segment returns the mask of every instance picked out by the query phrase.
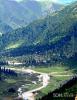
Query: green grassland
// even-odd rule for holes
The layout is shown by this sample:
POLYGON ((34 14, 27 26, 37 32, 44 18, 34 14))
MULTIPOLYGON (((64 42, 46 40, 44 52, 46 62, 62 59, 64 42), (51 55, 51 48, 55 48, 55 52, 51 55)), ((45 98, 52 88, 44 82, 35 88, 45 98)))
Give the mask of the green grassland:
POLYGON ((44 66, 40 67, 32 68, 34 70, 40 72, 47 73, 51 73, 53 72, 62 73, 60 72, 64 73, 65 71, 71 73, 75 70, 74 68, 70 70, 67 66, 62 65, 58 64, 60 65, 57 64, 57 65, 45 67, 44 66))

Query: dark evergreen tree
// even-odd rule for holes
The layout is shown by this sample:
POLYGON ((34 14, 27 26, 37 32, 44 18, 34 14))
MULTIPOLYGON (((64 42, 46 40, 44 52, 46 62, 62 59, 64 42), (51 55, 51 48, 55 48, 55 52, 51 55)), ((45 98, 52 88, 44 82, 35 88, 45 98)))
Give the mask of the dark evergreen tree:
POLYGON ((0 82, 1 80, 1 65, 0 67, 0 82))

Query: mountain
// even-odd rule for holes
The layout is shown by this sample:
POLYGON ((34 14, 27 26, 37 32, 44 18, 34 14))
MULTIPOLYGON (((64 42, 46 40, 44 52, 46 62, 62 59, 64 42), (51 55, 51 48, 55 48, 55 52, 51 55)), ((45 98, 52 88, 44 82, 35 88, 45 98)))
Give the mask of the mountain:
POLYGON ((10 26, 6 24, 1 21, 0 22, 0 35, 7 33, 14 31, 13 30, 10 26))
POLYGON ((45 0, 41 2, 40 3, 42 10, 43 15, 47 15, 50 11, 50 13, 61 10, 64 6, 64 5, 57 3, 56 3, 51 0, 45 1, 45 0))
POLYGON ((40 2, 33 0, 24 0, 19 3, 23 6, 23 7, 28 9, 32 12, 34 12, 34 13, 37 17, 38 19, 40 15, 41 17, 42 15, 42 11, 41 7, 40 2))
POLYGON ((64 8, 64 5, 52 2, 53 1, 42 1, 42 2, 34 0, 24 0, 20 2, 24 8, 26 7, 32 11, 32 12, 36 12, 34 13, 39 17, 40 16, 44 16, 48 14, 48 11, 52 12, 50 13, 60 10, 63 6, 64 8))
POLYGON ((62 57, 66 56, 68 58, 74 55, 77 51, 77 45, 76 47, 77 39, 77 2, 74 3, 69 5, 62 9, 61 11, 55 12, 52 14, 48 16, 44 19, 42 19, 35 21, 26 27, 18 29, 11 33, 6 35, 3 35, 0 39, 1 43, 0 47, 2 50, 6 50, 6 52, 10 52, 10 53, 12 56, 17 55, 21 55, 29 53, 41 52, 43 53, 50 50, 58 56, 55 57, 59 56, 63 56, 62 57))
MULTIPOLYGON (((14 29, 25 26, 34 20, 35 20, 41 17, 42 15, 42 11, 40 2, 32 0, 26 0, 21 2, 17 2, 12 0, 0 0, 0 20, 4 23, 5 23, 14 29)), ((52 3, 51 4, 52 6, 52 3)))
POLYGON ((35 14, 34 16, 33 13, 30 12, 29 9, 23 8, 20 4, 15 1, 9 0, 0 0, 0 18, 3 22, 7 24, 13 28, 18 28, 18 27, 26 25, 29 21, 31 21, 33 15, 35 18, 35 14))

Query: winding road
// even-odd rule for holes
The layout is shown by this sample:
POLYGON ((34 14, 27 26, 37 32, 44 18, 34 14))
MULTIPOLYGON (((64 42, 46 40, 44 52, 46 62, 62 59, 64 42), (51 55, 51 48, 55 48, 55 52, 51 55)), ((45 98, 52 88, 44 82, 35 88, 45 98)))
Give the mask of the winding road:
MULTIPOLYGON (((20 69, 16 68, 11 68, 9 69, 13 70, 26 73, 32 73, 30 74, 34 73, 33 74, 35 73, 40 74, 39 77, 40 78, 42 78, 42 86, 32 90, 25 92, 22 93, 22 90, 20 86, 19 90, 20 90, 19 98, 23 98, 23 100, 35 100, 35 98, 37 91, 38 91, 46 87, 47 87, 48 83, 49 84, 51 74, 53 76, 59 76, 57 77, 65 76, 73 76, 71 74, 69 75, 68 74, 62 75, 57 74, 57 72, 47 73, 49 74, 45 73, 44 73, 36 71, 30 69, 26 69, 22 68, 23 69, 18 68, 20 69), (35 94, 34 95, 34 93, 35 93, 35 94)), ((66 71, 65 72, 66 74, 66 71)))
POLYGON ((18 71, 22 72, 20 71, 27 73, 32 73, 30 74, 34 73, 33 74, 35 73, 40 74, 39 77, 40 78, 42 78, 42 86, 32 90, 25 92, 22 93, 22 91, 21 87, 17 90, 21 93, 17 94, 19 95, 19 98, 23 98, 25 100, 35 100, 35 96, 37 92, 38 91, 46 87, 49 83, 50 77, 47 73, 43 73, 29 69, 27 69, 21 68, 23 69, 10 68, 12 70, 18 71), (34 95, 34 93, 35 93, 35 94, 34 95))
POLYGON ((33 92, 38 93, 36 92, 44 88, 48 85, 50 77, 49 79, 49 76, 46 74, 44 74, 42 75, 43 79, 43 86, 40 87, 29 91, 27 92, 22 93, 22 97, 24 100, 28 100, 26 99, 31 100, 35 100, 35 94, 34 96, 33 92))
POLYGON ((38 93, 36 92, 44 88, 48 85, 50 78, 48 74, 42 73, 29 69, 25 70, 24 71, 31 73, 36 73, 40 74, 40 75, 42 78, 43 79, 42 82, 43 85, 42 86, 32 90, 22 93, 21 97, 25 100, 35 100, 35 94, 33 94, 33 92, 38 93))

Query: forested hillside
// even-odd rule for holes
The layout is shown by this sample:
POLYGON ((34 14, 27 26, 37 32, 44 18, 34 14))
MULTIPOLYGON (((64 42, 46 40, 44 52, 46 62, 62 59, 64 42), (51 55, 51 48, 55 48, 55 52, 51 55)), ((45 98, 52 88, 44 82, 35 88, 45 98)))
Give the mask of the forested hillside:
POLYGON ((0 39, 1 43, 0 41, 1 46, 0 44, 0 50, 6 50, 6 52, 10 50, 11 51, 12 49, 13 54, 14 54, 17 55, 15 54, 21 55, 22 53, 22 55, 27 53, 27 52, 31 53, 29 52, 37 52, 41 51, 43 52, 47 50, 52 50, 56 52, 58 49, 58 52, 63 54, 64 55, 68 56, 72 56, 73 54, 77 52, 76 49, 77 51, 76 47, 77 48, 76 44, 77 38, 77 10, 76 12, 77 6, 77 2, 76 2, 72 4, 67 6, 60 11, 58 12, 52 13, 54 14, 49 15, 44 19, 39 20, 35 21, 26 27, 18 29, 14 31, 13 32, 6 35, 3 35, 0 39), (72 48, 74 49, 71 49, 72 48))

